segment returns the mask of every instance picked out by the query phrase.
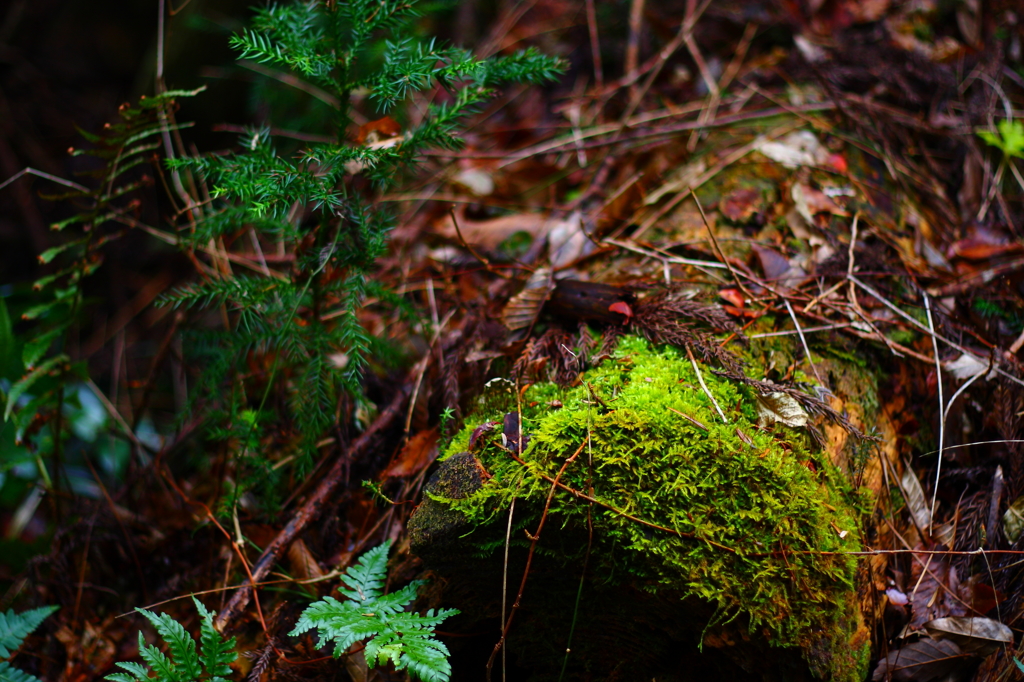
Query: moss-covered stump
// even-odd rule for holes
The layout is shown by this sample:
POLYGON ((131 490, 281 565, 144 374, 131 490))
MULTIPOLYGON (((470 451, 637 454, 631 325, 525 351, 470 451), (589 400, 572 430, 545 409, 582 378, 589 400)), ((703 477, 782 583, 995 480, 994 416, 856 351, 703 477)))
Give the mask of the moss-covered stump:
POLYGON ((579 679, 688 679, 697 672, 763 679, 862 679, 866 671, 869 640, 857 603, 855 550, 860 549, 860 495, 802 424, 808 416, 783 392, 763 396, 753 387, 694 363, 685 351, 626 336, 611 356, 568 389, 546 382, 523 387, 492 384, 428 486, 428 495, 409 523, 413 549, 449 581, 445 601, 481 618, 499 615, 505 536, 513 500, 507 603, 514 601, 529 548, 542 516, 547 514, 508 647, 512 656, 527 657, 531 679, 557 678, 563 664, 579 679), (519 413, 522 417, 523 451, 519 453, 519 413))

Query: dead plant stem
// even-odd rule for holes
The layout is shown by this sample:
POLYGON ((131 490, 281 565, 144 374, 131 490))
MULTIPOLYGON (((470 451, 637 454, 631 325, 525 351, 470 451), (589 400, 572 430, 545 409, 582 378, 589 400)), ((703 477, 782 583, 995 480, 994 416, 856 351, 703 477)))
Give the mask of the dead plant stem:
POLYGON ((701 387, 712 403, 724 423, 728 423, 729 421, 719 404, 708 388, 704 380, 698 364, 695 359, 691 348, 688 344, 686 348, 688 357, 692 365, 699 383, 701 387))
MULTIPOLYGON (((551 503, 561 477, 570 464, 574 462, 584 449, 587 442, 586 439, 562 465, 554 478, 545 502, 537 528, 534 534, 528 535, 531 541, 523 574, 518 592, 502 631, 501 636, 490 656, 486 665, 486 681, 491 682, 491 673, 496 655, 503 650, 506 639, 517 611, 520 607, 522 598, 527 582, 532 562, 541 533, 546 522, 551 503)), ((523 426, 520 420, 516 447, 518 450, 522 440, 523 426)), ((519 456, 513 455, 518 461, 522 461, 519 456)))

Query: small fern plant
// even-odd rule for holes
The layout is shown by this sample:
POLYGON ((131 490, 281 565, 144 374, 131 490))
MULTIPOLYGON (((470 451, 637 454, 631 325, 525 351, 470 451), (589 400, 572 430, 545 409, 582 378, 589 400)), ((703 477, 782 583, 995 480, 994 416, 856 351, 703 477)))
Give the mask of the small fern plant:
POLYGON ((180 623, 166 613, 158 615, 142 609, 135 609, 150 621, 169 649, 171 656, 165 656, 155 645, 147 645, 140 630, 139 637, 139 653, 148 666, 133 662, 119 662, 115 665, 126 671, 110 674, 104 678, 113 682, 227 682, 226 677, 231 671, 229 665, 237 657, 234 638, 225 641, 213 626, 214 614, 193 596, 193 601, 201 617, 200 637, 201 651, 197 650, 196 642, 180 623), (156 672, 156 677, 151 676, 150 672, 156 672))
MULTIPOLYGON (((0 659, 9 659, 20 647, 26 637, 30 634, 51 614, 57 610, 57 606, 47 606, 15 614, 13 610, 9 610, 5 613, 0 613, 0 659)), ((41 682, 36 677, 12 666, 5 660, 0 660, 0 682, 41 682)))
POLYGON ((368 639, 364 653, 369 668, 391 661, 398 670, 407 669, 414 678, 428 682, 448 682, 451 674, 448 647, 433 637, 436 626, 459 611, 455 609, 428 610, 425 615, 404 611, 416 597, 418 589, 426 581, 414 581, 392 594, 382 594, 390 545, 389 541, 367 552, 341 578, 348 588, 339 590, 350 599, 344 603, 329 596, 312 604, 303 613, 291 634, 296 636, 316 628, 321 647, 334 640, 334 657, 341 657, 353 643, 368 639))
POLYGON ((14 322, 4 300, 0 297, 0 404, 4 404, 3 421, 13 424, 15 446, 0 463, 0 472, 21 463, 35 461, 47 489, 60 484, 61 472, 47 470, 45 462, 50 456, 55 463, 64 458, 64 446, 71 434, 66 418, 70 383, 89 377, 87 362, 73 359, 66 340, 82 333, 77 327, 88 304, 82 283, 102 265, 105 248, 139 224, 136 215, 145 189, 155 181, 146 168, 161 145, 161 135, 178 127, 167 124, 166 115, 178 98, 192 96, 196 92, 174 91, 120 106, 117 120, 106 125, 100 135, 80 131, 89 144, 86 148, 70 150, 72 155, 94 158, 95 168, 80 175, 92 180, 93 189, 64 179, 58 182, 71 189, 58 194, 42 196, 50 201, 69 202, 77 208, 71 217, 52 224, 50 229, 63 235, 61 243, 38 254, 39 265, 50 267, 49 272, 32 283, 30 302, 19 312, 23 330, 15 334, 14 322))

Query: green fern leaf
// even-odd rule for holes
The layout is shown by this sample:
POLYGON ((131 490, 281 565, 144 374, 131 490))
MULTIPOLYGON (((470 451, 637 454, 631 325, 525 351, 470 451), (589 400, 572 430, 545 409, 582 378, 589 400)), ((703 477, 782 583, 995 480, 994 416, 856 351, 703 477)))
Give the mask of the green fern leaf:
POLYGON ((119 682, 136 682, 134 681, 144 682, 150 679, 149 672, 146 667, 138 663, 132 662, 117 662, 116 665, 121 668, 128 671, 131 674, 119 673, 114 673, 106 678, 119 682))
POLYGON ((423 581, 413 581, 408 585, 397 591, 387 595, 382 596, 373 601, 373 611, 382 617, 403 612, 405 608, 416 598, 419 587, 426 583, 423 581))
POLYGON ((403 637, 404 650, 401 659, 401 668, 406 668, 413 675, 427 682, 446 682, 450 679, 451 670, 449 660, 449 651, 444 644, 425 635, 403 637))
POLYGON ((68 361, 69 359, 66 355, 60 354, 45 361, 23 377, 12 386, 7 396, 7 403, 4 414, 4 420, 8 420, 19 398, 37 381, 59 365, 68 361))
POLYGON ((177 668, 170 659, 166 656, 155 646, 146 644, 143 634, 139 631, 138 638, 138 643, 139 653, 142 658, 157 675, 157 679, 163 682, 181 682, 181 678, 178 673, 177 668))
POLYGON ((16 614, 11 609, 4 613, 0 613, 0 657, 7 658, 20 647, 25 638, 39 626, 42 621, 59 608, 55 606, 46 606, 16 614))
POLYGON ((377 635, 380 631, 380 623, 373 613, 369 613, 354 601, 342 602, 330 597, 313 604, 304 611, 291 634, 296 636, 313 629, 317 630, 320 638, 319 646, 323 646, 332 639, 335 643, 335 656, 340 656, 354 643, 377 635))
POLYGON ((333 640, 335 644, 334 657, 340 657, 357 641, 368 640, 363 653, 370 668, 390 662, 398 669, 408 669, 412 677, 429 682, 448 682, 451 673, 447 646, 433 638, 435 626, 459 611, 454 609, 430 610, 424 615, 404 611, 415 598, 422 581, 416 581, 389 595, 380 595, 386 575, 386 566, 390 542, 386 542, 363 555, 341 578, 351 589, 341 591, 352 600, 345 602, 329 597, 310 605, 303 613, 291 634, 298 635, 313 629, 317 630, 321 647, 333 640))
POLYGON ((15 668, 6 662, 0 662, 0 682, 41 682, 38 678, 25 672, 15 668))
POLYGON ((225 641, 214 627, 213 622, 214 612, 210 612, 199 600, 193 597, 193 601, 201 617, 201 641, 202 651, 200 657, 201 662, 211 682, 225 682, 224 676, 229 675, 231 671, 229 665, 238 656, 234 650, 236 643, 235 637, 225 641))
POLYGON ((145 610, 135 609, 150 621, 161 637, 167 644, 174 662, 172 669, 184 680, 195 680, 199 678, 201 671, 195 641, 183 626, 166 613, 157 615, 145 610))
POLYGON ((362 604, 373 602, 379 598, 386 578, 387 559, 392 543, 388 541, 367 552, 358 560, 356 564, 348 569, 342 577, 342 581, 349 586, 350 590, 340 590, 342 594, 362 604))
POLYGON ((128 673, 114 673, 104 678, 113 682, 226 682, 224 675, 231 673, 228 664, 236 659, 234 638, 224 641, 213 627, 213 613, 208 611, 203 604, 192 597, 201 618, 201 652, 197 652, 196 642, 183 626, 166 613, 158 615, 142 609, 135 609, 149 620, 168 647, 172 657, 165 656, 157 647, 146 644, 143 634, 139 632, 139 651, 142 658, 156 676, 152 677, 145 665, 132 662, 117 662, 117 666, 128 673))

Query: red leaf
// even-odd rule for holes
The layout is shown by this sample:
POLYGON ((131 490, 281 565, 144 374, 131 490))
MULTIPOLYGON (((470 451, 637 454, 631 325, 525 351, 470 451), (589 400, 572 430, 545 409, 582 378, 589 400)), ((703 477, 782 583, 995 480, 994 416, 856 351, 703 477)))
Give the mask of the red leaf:
POLYGON ((618 301, 608 306, 608 311, 619 313, 630 319, 633 315, 633 312, 629 304, 624 301, 618 301))
POLYGON ((356 143, 360 145, 370 143, 377 142, 397 136, 401 133, 401 126, 389 116, 363 124, 360 128, 356 138, 356 143))
POLYGON ((763 315, 765 311, 756 311, 743 308, 743 309, 730 305, 723 305, 722 308, 726 313, 738 317, 751 318, 751 319, 759 317, 763 315))
POLYGON ((727 288, 719 291, 719 296, 733 306, 741 309, 745 307, 745 301, 742 292, 735 288, 727 288))
POLYGON ((827 164, 837 171, 838 173, 845 174, 848 172, 848 164, 844 155, 836 153, 828 155, 827 164))

